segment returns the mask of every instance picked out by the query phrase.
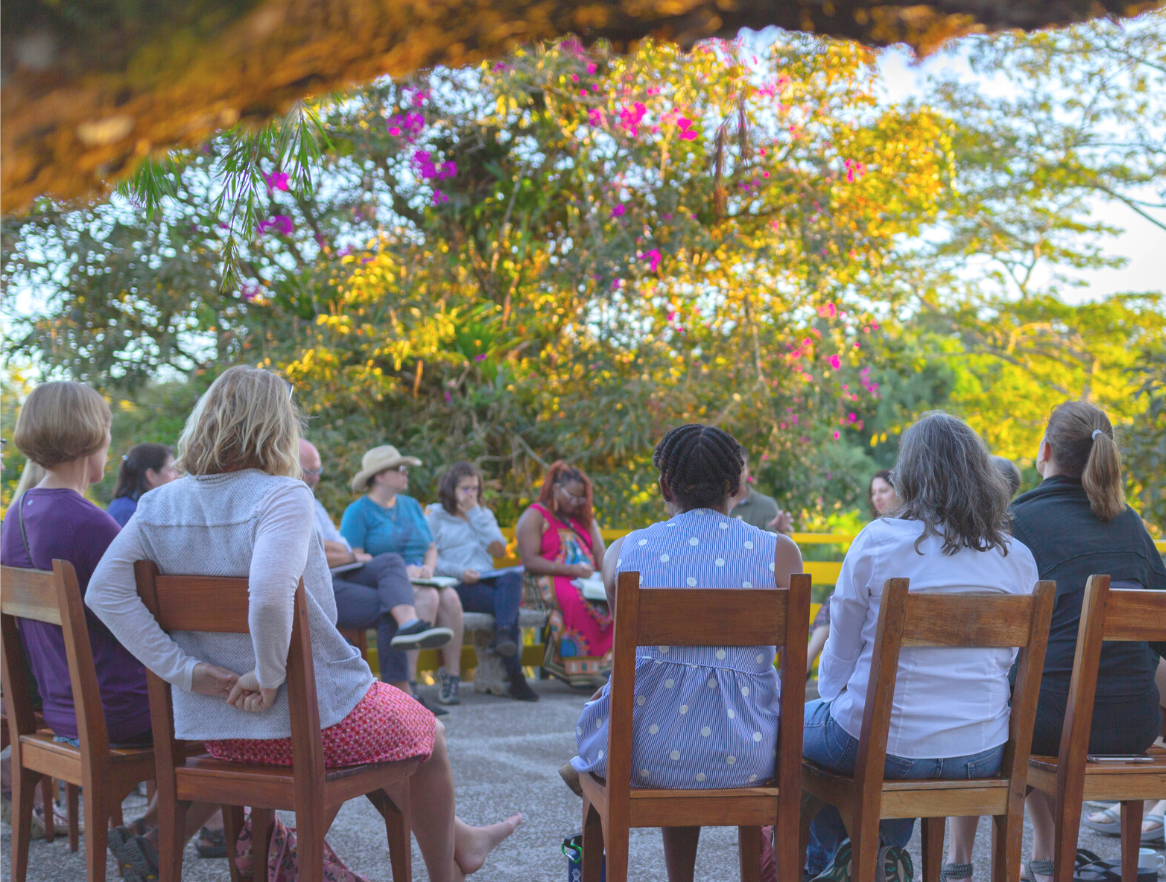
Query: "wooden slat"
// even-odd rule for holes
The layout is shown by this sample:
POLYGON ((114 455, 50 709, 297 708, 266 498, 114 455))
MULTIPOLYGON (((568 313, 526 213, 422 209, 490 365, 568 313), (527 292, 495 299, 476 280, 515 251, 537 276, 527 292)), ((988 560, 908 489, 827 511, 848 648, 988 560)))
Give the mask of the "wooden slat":
POLYGON ((902 645, 906 647, 1022 647, 1027 645, 1034 599, 1031 595, 1011 596, 992 593, 942 594, 910 593, 908 597, 902 645))
POLYGON ((788 600, 788 589, 747 589, 651 588, 640 590, 640 612, 637 645, 690 646, 722 646, 780 645, 784 643, 785 617, 788 600))
POLYGON ((4 566, 0 570, 0 611, 7 615, 44 622, 61 626, 62 622, 55 585, 52 572, 4 566))
POLYGON ((919 789, 903 791, 884 790, 881 796, 879 818, 900 818, 966 816, 994 816, 1004 814, 1007 809, 1009 794, 1006 788, 981 788, 971 789, 919 789))
POLYGON ((1166 640, 1166 592, 1135 589, 1111 589, 1108 594, 1104 632, 1104 641, 1157 641, 1166 640))
POLYGON ((669 799, 702 799, 735 798, 742 795, 758 795, 773 798, 778 798, 780 790, 771 784, 741 789, 676 790, 652 788, 631 788, 631 800, 664 798, 669 799))
POLYGON ((249 601, 247 586, 248 580, 244 578, 223 578, 173 575, 160 576, 156 580, 159 609, 156 618, 162 630, 229 633, 249 633, 248 621, 249 601))
POLYGON ((641 800, 632 799, 630 810, 630 826, 635 828, 675 826, 767 826, 777 823, 778 800, 771 796, 754 795, 751 791, 730 798, 714 799, 675 799, 663 797, 641 800))

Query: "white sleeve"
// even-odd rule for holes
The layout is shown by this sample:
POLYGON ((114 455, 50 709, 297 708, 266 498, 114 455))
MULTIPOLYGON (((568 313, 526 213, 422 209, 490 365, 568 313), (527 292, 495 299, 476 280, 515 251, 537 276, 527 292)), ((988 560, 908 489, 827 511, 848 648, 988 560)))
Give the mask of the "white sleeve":
POLYGON ((314 527, 313 496, 305 484, 298 482, 281 486, 265 499, 258 513, 249 576, 249 624, 256 662, 256 676, 262 688, 277 689, 286 680, 286 660, 291 638, 295 590, 305 570, 314 527))
POLYGON ((852 676, 863 648, 862 632, 870 606, 870 584, 873 573, 872 551, 869 540, 864 531, 853 543, 844 560, 835 590, 830 600, 830 631, 819 662, 819 694, 824 701, 831 701, 839 696, 852 676))
POLYGON ((137 519, 131 518, 107 549, 92 576, 84 598, 85 603, 131 654, 154 673, 172 685, 190 691, 194 668, 198 660, 184 652, 159 626, 138 595, 134 573, 134 562, 147 559, 140 537, 137 519))

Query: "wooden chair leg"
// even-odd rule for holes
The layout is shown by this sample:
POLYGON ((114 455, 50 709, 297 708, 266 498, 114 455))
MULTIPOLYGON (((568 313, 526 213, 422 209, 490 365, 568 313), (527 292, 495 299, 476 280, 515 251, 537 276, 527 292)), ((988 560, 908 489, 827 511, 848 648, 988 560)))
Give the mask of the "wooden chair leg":
POLYGON ((44 825, 45 831, 44 838, 47 843, 53 842, 56 834, 54 805, 57 786, 56 779, 49 777, 42 777, 41 782, 42 810, 44 817, 44 825))
POLYGON ((323 873, 324 843, 326 830, 325 821, 329 821, 324 812, 312 811, 303 813, 306 817, 301 817, 301 813, 297 812, 296 819, 297 857, 298 881, 303 882, 323 882, 323 873))
POLYGON ((408 781, 399 783, 388 789, 367 794, 367 797, 379 811, 385 820, 392 878, 393 882, 411 882, 411 809, 408 781))
POLYGON ((275 810, 251 807, 251 815, 253 846, 253 882, 267 882, 267 861, 275 819, 275 810))
MULTIPOLYGON (((787 876, 781 867, 780 858, 781 853, 779 849, 779 871, 781 882, 800 882, 808 857, 808 845, 811 822, 820 809, 820 802, 807 792, 803 791, 798 820, 798 844, 797 877, 787 876)), ((781 845, 779 840, 775 840, 775 848, 781 849, 781 845)), ((777 820, 780 827, 781 818, 777 820)))
POLYGON ((125 823, 121 803, 119 802, 111 807, 109 818, 109 828, 125 826, 125 823))
POLYGON ((182 874, 182 858, 185 845, 185 819, 189 802, 173 802, 160 800, 158 807, 158 844, 160 875, 160 882, 180 882, 182 874))
POLYGON ((227 856, 229 863, 229 870, 231 882, 242 882, 236 860, 238 837, 243 828, 245 821, 245 816, 242 806, 221 805, 224 828, 224 834, 227 850, 227 856))
POLYGON ((77 852, 79 847, 79 786, 72 784, 66 784, 66 799, 68 822, 68 844, 71 852, 77 852))
POLYGON ((590 802, 584 796, 584 820, 582 846, 582 882, 601 882, 603 875, 604 849, 603 827, 600 814, 590 802))
POLYGON ((100 820, 109 816, 109 805, 103 798, 102 788, 97 786, 84 787, 81 795, 87 824, 85 843, 85 858, 88 882, 102 882, 106 879, 108 827, 100 820))
POLYGON ((943 852, 946 818, 941 817, 937 818, 921 818, 922 882, 940 882, 943 860, 943 852))
POLYGON ((1082 809, 1082 801, 1079 795, 1076 799, 1065 799, 1063 794, 1059 794, 1054 801, 1054 882, 1072 882, 1075 869, 1075 862, 1082 809))
POLYGON ((630 843, 630 828, 623 824, 615 824, 609 813, 607 820, 604 840, 605 850, 606 882, 627 882, 629 869, 630 843))
POLYGON ((760 827, 738 827, 739 845, 739 862, 741 882, 760 882, 760 868, 762 841, 760 827))
POLYGON ((876 817, 870 818, 861 816, 855 817, 851 825, 851 882, 875 882, 879 847, 879 820, 875 812, 868 812, 876 817))
POLYGON ((18 767, 13 762, 11 775, 12 793, 12 813, 11 817, 12 835, 11 869, 13 882, 25 882, 27 870, 32 818, 36 789, 39 777, 36 773, 18 767))
POLYGON ((1022 800, 1016 799, 1008 814, 991 817, 991 882, 1020 882, 1023 841, 1024 819, 1024 808, 1022 800))
POLYGON ((1122 867, 1122 882, 1136 882, 1138 870, 1139 851, 1141 843, 1141 828, 1143 820, 1144 804, 1141 799, 1122 801, 1121 806, 1121 845, 1122 867))

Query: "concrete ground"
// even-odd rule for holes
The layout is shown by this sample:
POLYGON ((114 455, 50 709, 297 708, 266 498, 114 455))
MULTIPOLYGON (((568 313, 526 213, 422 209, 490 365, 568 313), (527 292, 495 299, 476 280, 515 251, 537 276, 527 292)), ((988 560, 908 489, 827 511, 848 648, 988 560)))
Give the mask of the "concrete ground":
MULTIPOLYGON (((574 753, 574 725, 587 696, 554 681, 534 683, 543 700, 534 706, 474 693, 467 683, 462 704, 444 718, 456 780, 459 815, 472 824, 492 823, 520 810, 527 819, 517 832, 492 854, 485 867, 472 878, 477 882, 548 882, 565 878, 565 860, 560 851, 561 840, 581 829, 581 802, 562 783, 556 769, 574 753)), ((327 839, 350 867, 374 882, 390 882, 383 823, 370 804, 362 800, 348 803, 341 811, 327 839)), ((35 842, 31 844, 28 882, 80 882, 84 881, 83 851, 71 854, 62 836, 53 843, 35 842)), ((696 879, 710 882, 737 879, 736 832, 730 829, 707 829, 701 837, 696 879)), ((666 880, 660 834, 654 830, 631 832, 631 880, 666 880)), ((228 879, 225 860, 201 860, 192 846, 187 851, 183 878, 189 882, 228 879)), ((975 882, 989 880, 989 824, 982 822, 975 853, 975 882)), ((1080 845, 1116 860, 1119 840, 1083 830, 1080 845)), ((10 879, 10 827, 2 824, 3 859, 0 868, 3 879, 10 879)), ((145 799, 131 796, 123 807, 127 820, 141 815, 145 799)), ((414 845, 414 879, 428 880, 421 856, 414 845)), ((910 846, 918 877, 920 865, 918 835, 910 846)), ((108 861, 108 879, 119 879, 113 860, 108 861)), ((1030 852, 1030 833, 1026 830, 1025 856, 1030 852)))

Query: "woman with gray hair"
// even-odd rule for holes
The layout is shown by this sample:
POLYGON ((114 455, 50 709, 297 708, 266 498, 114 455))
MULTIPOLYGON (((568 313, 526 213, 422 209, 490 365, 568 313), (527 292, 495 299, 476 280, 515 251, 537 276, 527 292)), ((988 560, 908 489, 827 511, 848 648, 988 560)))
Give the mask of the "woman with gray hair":
MULTIPOLYGON (((809 760, 843 774, 853 774, 883 587, 888 578, 909 578, 911 592, 958 593, 983 591, 1014 594, 1029 594, 1040 577, 1031 551, 1008 534, 1009 487, 979 436, 964 422, 944 412, 928 412, 901 436, 899 460, 891 478, 901 504, 890 514, 874 520, 856 537, 846 556, 831 603, 831 631, 820 662, 819 698, 806 706, 803 753, 809 760)), ((989 777, 998 773, 1008 733, 1010 691, 1008 673, 1016 651, 1009 649, 950 648, 902 649, 888 737, 885 775, 897 779, 989 777)), ((841 880, 850 878, 850 851, 841 817, 829 806, 812 820, 806 870, 817 879, 841 880)), ((906 850, 914 819, 882 821, 879 878, 909 880, 912 866, 906 850)))

